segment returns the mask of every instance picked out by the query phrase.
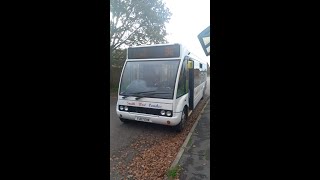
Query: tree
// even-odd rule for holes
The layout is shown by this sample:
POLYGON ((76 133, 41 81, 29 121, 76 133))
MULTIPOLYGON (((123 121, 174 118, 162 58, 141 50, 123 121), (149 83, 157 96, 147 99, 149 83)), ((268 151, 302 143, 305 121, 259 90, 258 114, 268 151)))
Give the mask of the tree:
POLYGON ((119 49, 120 47, 127 46, 146 44, 166 43, 167 42, 165 38, 167 34, 165 24, 169 21, 172 14, 169 10, 161 0, 111 0, 110 3, 110 53, 114 54, 115 50, 119 49))
POLYGON ((127 53, 126 49, 119 49, 121 48, 117 49, 113 52, 113 55, 111 61, 111 65, 114 67, 122 67, 125 61, 127 53))

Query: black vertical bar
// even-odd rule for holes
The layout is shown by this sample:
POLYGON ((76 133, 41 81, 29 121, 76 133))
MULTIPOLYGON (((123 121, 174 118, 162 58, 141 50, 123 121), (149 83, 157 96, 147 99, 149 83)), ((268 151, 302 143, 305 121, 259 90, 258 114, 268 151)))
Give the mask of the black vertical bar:
POLYGON ((194 106, 194 63, 192 60, 192 68, 189 69, 189 109, 192 110, 193 110, 194 106))

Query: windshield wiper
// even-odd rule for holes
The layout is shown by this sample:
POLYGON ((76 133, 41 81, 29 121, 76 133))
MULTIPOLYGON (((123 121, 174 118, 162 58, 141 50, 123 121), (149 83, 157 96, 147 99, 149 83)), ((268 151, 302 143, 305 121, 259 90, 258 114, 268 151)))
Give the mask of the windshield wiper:
POLYGON ((136 96, 136 100, 143 98, 143 96, 137 96, 143 93, 155 92, 157 91, 141 91, 143 92, 138 92, 132 93, 129 95, 136 96))
POLYGON ((124 96, 122 98, 124 99, 130 96, 136 96, 136 100, 143 98, 145 96, 140 96, 141 94, 146 95, 162 94, 172 94, 168 92, 164 92, 148 91, 143 91, 141 92, 137 92, 126 95, 122 95, 124 96))
POLYGON ((126 94, 126 91, 122 92, 120 95, 124 96, 121 98, 124 99, 132 95, 128 94, 126 94))
POLYGON ((138 95, 141 93, 145 93, 143 92, 136 92, 138 93, 125 94, 127 95, 124 94, 122 98, 123 99, 124 99, 130 96, 136 96, 136 99, 137 100, 143 97, 144 96, 137 96, 138 95))
MULTIPOLYGON (((129 94, 131 95, 123 95, 122 99, 124 99, 130 96, 137 96, 134 94, 129 94)), ((143 98, 140 96, 138 96, 136 97, 143 98)))
MULTIPOLYGON (((149 95, 162 94, 172 94, 168 92, 142 92, 138 94, 149 95)), ((139 99, 142 97, 137 98, 139 99)))
POLYGON ((157 92, 154 90, 152 91, 147 91, 135 92, 134 94, 149 93, 150 92, 157 92))
POLYGON ((146 93, 149 94, 171 94, 171 92, 152 92, 150 93, 146 93))
POLYGON ((123 92, 119 94, 124 96, 121 98, 124 99, 128 97, 129 97, 129 95, 125 95, 126 93, 126 91, 123 92))
POLYGON ((125 98, 129 97, 129 95, 123 95, 122 99, 126 99, 125 98))

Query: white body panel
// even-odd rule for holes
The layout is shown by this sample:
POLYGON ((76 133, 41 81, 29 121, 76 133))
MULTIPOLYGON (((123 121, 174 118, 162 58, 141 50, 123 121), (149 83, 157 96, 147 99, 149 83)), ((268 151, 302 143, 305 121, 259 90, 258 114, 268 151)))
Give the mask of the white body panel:
MULTIPOLYGON (((190 54, 188 50, 180 46, 180 57, 178 58, 144 59, 127 59, 126 62, 135 61, 141 61, 164 60, 170 60, 170 59, 174 60, 178 59, 180 60, 178 68, 177 77, 175 83, 175 87, 174 92, 173 99, 169 99, 151 98, 143 97, 137 100, 136 101, 136 97, 130 96, 123 99, 123 96, 119 95, 118 96, 116 111, 118 116, 122 118, 130 120, 141 121, 141 118, 145 122, 160 124, 165 125, 174 126, 179 124, 181 120, 181 115, 184 107, 189 107, 189 93, 185 94, 178 98, 176 98, 179 78, 180 73, 182 64, 185 56, 190 54), (172 110, 172 117, 168 117, 159 115, 148 114, 132 112, 120 111, 119 108, 120 105, 136 107, 168 110, 172 110), (170 123, 167 122, 170 121, 170 123)), ((194 89, 194 108, 198 104, 204 94, 205 83, 203 83, 194 89)), ((121 81, 124 69, 123 68, 120 79, 121 81)), ((120 80, 119 87, 120 87, 121 82, 120 80)), ((138 46, 141 47, 146 47, 144 46, 138 46)))
POLYGON ((123 100, 119 99, 118 101, 118 105, 123 105, 128 106, 139 107, 150 108, 157 109, 172 110, 172 100, 168 101, 167 103, 161 102, 154 100, 155 101, 149 100, 152 98, 143 98, 140 100, 123 100))
POLYGON ((173 126, 178 125, 181 120, 181 113, 173 113, 173 116, 171 117, 166 117, 164 116, 147 114, 130 112, 120 111, 117 108, 117 113, 119 117, 120 115, 125 119, 138 121, 140 121, 135 118, 137 117, 148 118, 149 121, 144 121, 146 122, 158 124, 173 126), (170 124, 167 124, 167 121, 170 121, 170 124))
POLYGON ((195 108, 201 99, 204 95, 204 91, 205 85, 206 82, 203 83, 199 85, 199 86, 195 88, 194 93, 194 108, 195 108))
POLYGON ((173 100, 166 99, 150 98, 142 98, 136 101, 134 97, 127 97, 127 98, 123 100, 122 97, 124 96, 118 96, 117 109, 116 111, 118 116, 123 116, 121 118, 132 120, 137 120, 136 117, 141 117, 149 119, 150 120, 145 122, 160 124, 173 126, 177 125, 180 121, 181 117, 181 112, 176 112, 173 107, 174 103, 175 104, 173 100), (138 107, 144 107, 148 108, 157 109, 172 110, 173 112, 173 116, 171 117, 167 117, 165 116, 148 114, 131 112, 121 111, 118 109, 119 105, 138 107), (167 123, 167 121, 170 121, 170 124, 167 123))

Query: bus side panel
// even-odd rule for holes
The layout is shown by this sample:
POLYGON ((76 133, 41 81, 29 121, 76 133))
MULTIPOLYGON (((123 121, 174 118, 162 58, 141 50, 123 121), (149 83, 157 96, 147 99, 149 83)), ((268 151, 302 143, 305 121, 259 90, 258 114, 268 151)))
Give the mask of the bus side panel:
POLYGON ((207 69, 206 64, 203 63, 195 60, 194 63, 193 69, 194 87, 193 107, 194 108, 195 108, 201 99, 204 95, 204 93, 206 82, 206 77, 207 79, 206 73, 207 69))
POLYGON ((185 106, 186 104, 188 107, 188 93, 184 95, 175 100, 175 107, 174 112, 179 113, 183 111, 183 109, 185 106))
POLYGON ((205 83, 202 83, 202 84, 195 88, 195 92, 194 103, 195 106, 193 107, 196 107, 201 99, 204 95, 204 91, 205 83))

